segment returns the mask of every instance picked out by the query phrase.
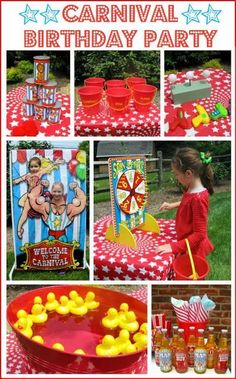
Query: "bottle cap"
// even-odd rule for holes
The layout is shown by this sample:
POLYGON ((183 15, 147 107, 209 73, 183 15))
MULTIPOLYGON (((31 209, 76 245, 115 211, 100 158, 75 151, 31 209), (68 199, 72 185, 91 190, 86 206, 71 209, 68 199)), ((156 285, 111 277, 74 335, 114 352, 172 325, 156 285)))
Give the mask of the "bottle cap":
POLYGON ((191 330, 195 330, 195 326, 190 326, 189 329, 191 330))
POLYGON ((214 327, 211 326, 209 327, 208 328, 209 331, 214 331, 214 327))
POLYGON ((226 329, 221 329, 221 333, 227 333, 229 331, 226 329))
POLYGON ((178 330, 178 326, 177 325, 173 325, 173 329, 176 330, 178 330))
POLYGON ((202 334, 204 333, 204 329, 198 329, 198 331, 201 335, 202 334))
POLYGON ((167 329, 165 328, 163 328, 161 329, 162 333, 166 333, 167 331, 167 329))
POLYGON ((179 327, 178 332, 183 333, 184 331, 184 329, 180 328, 179 327))

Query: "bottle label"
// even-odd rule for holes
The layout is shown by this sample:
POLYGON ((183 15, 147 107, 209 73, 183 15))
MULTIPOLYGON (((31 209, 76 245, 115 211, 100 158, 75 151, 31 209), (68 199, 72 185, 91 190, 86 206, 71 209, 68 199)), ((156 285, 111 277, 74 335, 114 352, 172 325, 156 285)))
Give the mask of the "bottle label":
POLYGON ((192 345, 188 346, 188 364, 191 366, 195 365, 194 364, 194 355, 195 345, 190 346, 192 345))
POLYGON ((207 363, 207 351, 204 349, 196 349, 194 352, 194 368, 197 373, 204 373, 206 369, 207 363))
POLYGON ((187 368, 187 354, 184 352, 176 352, 175 364, 176 366, 176 371, 185 371, 187 368))
POLYGON ((208 349, 207 352, 207 367, 209 368, 213 368, 214 366, 214 357, 215 349, 216 348, 212 347, 208 349))
POLYGON ((159 353, 160 347, 156 347, 155 352, 155 361, 158 366, 160 365, 159 353))
POLYGON ((172 368, 172 354, 170 350, 166 349, 161 349, 159 352, 160 368, 162 372, 167 372, 171 370, 172 368))
POLYGON ((227 371, 228 365, 228 353, 224 353, 226 352, 222 353, 218 353, 218 357, 216 365, 216 369, 218 372, 225 373, 227 371))

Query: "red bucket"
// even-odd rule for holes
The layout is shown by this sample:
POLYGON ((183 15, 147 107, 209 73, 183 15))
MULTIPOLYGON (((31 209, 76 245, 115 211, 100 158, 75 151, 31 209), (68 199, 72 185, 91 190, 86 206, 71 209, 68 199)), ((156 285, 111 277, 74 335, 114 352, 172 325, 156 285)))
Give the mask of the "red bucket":
POLYGON ((90 77, 92 78, 88 78, 84 80, 84 85, 87 86, 96 86, 100 87, 104 88, 103 87, 105 80, 105 79, 97 77, 90 77))
POLYGON ((95 346, 105 334, 111 334, 116 337, 119 333, 119 330, 110 330, 103 327, 101 321, 110 306, 118 309, 121 303, 128 303, 130 309, 134 311, 140 325, 147 320, 147 305, 123 293, 93 286, 64 285, 39 288, 25 293, 15 298, 7 307, 7 319, 10 325, 13 329, 19 342, 22 352, 22 360, 27 361, 30 367, 37 371, 56 374, 99 374, 124 373, 122 374, 134 373, 139 374, 146 373, 146 368, 147 358, 146 349, 133 353, 110 357, 103 357, 95 355, 95 346), (47 293, 53 292, 58 300, 63 295, 68 295, 71 290, 75 290, 84 298, 87 292, 91 291, 95 293, 95 299, 100 302, 99 308, 88 312, 85 316, 59 315, 54 312, 49 312, 47 322, 43 324, 34 324, 33 329, 34 334, 40 335, 45 339, 45 344, 40 344, 22 334, 12 326, 17 320, 16 314, 19 309, 23 309, 29 313, 35 296, 40 296, 45 305, 47 293), (63 344, 65 351, 54 350, 51 346, 55 342, 59 342, 63 344), (86 355, 77 355, 72 352, 78 348, 84 349, 86 355))
POLYGON ((94 86, 86 86, 78 89, 78 93, 80 96, 81 101, 85 111, 88 114, 96 114, 99 112, 100 104, 101 98, 102 100, 103 91, 102 87, 94 86))
POLYGON ((189 339, 190 333, 190 327, 193 326, 195 327, 194 333, 197 338, 198 334, 198 329, 203 329, 205 330, 208 324, 208 321, 200 322, 185 322, 177 320, 177 321, 179 328, 183 329, 184 331, 184 335, 185 341, 187 344, 189 339))
MULTIPOLYGON (((188 254, 184 254, 186 255, 181 255, 176 258, 173 264, 173 268, 176 275, 175 280, 193 280, 189 277, 192 275, 192 269, 190 261, 188 254)), ((197 272, 199 276, 198 280, 204 280, 205 278, 208 274, 210 270, 210 268, 208 262, 203 258, 199 256, 195 255, 193 255, 193 259, 195 266, 196 272, 197 272)))
POLYGON ((146 79, 142 77, 130 77, 126 79, 126 82, 129 88, 131 89, 136 85, 146 84, 146 79))
POLYGON ((110 109, 113 114, 117 114, 120 115, 125 113, 129 105, 130 97, 131 97, 131 93, 129 89, 123 88, 119 87, 121 88, 111 88, 107 90, 106 91, 107 99, 110 109))
POLYGON ((149 109, 152 103, 156 93, 157 89, 155 86, 143 84, 139 84, 141 85, 135 85, 132 89, 135 106, 136 109, 141 112, 147 112, 149 109))
POLYGON ((109 80, 105 82, 105 84, 107 88, 107 89, 121 87, 125 87, 126 84, 124 80, 112 79, 113 80, 109 80))

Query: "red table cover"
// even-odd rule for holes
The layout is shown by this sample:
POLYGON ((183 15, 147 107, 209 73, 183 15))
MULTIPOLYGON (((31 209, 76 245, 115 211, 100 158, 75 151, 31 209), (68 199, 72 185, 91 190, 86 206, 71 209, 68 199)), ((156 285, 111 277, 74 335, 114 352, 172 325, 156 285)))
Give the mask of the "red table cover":
MULTIPOLYGON (((210 73, 210 77, 206 78, 212 87, 211 93, 211 97, 192 102, 184 103, 181 105, 174 105, 171 96, 171 84, 168 79, 168 76, 165 76, 165 135, 168 136, 186 136, 190 137, 211 136, 231 137, 231 117, 221 118, 215 121, 212 121, 208 124, 202 124, 196 128, 193 127, 191 121, 198 113, 195 108, 196 104, 201 104, 210 114, 215 108, 216 102, 220 102, 227 108, 231 97, 231 75, 226 71, 218 69, 209 69, 210 73), (188 121, 188 128, 184 129, 178 126, 174 131, 169 130, 169 123, 175 119, 176 113, 175 109, 181 106, 184 110, 188 121)), ((177 74, 177 79, 176 84, 186 82, 186 72, 182 72, 177 74)), ((198 80, 203 78, 202 74, 203 70, 194 70, 194 80, 198 80)))
POLYGON ((134 249, 120 245, 116 243, 105 240, 105 233, 108 227, 112 222, 111 216, 106 216, 97 221, 94 226, 94 280, 166 280, 171 270, 171 266, 174 258, 173 254, 158 255, 156 252, 158 245, 176 241, 175 220, 158 220, 161 231, 160 236, 151 232, 146 232, 139 230, 133 232, 136 238, 138 247, 134 249))
MULTIPOLYGON (((29 363, 26 357, 25 358, 20 347, 19 347, 17 339, 13 332, 7 335, 7 349, 6 353, 7 359, 7 374, 44 374, 43 372, 35 370, 29 363)), ((147 304, 147 286, 143 286, 137 290, 133 290, 129 295, 147 304)), ((147 365, 145 368, 143 365, 144 360, 142 363, 142 367, 140 367, 140 373, 146 373, 147 369, 147 365)))
POLYGON ((160 136, 160 112, 157 106, 153 103, 152 105, 147 113, 140 113, 135 110, 133 101, 131 101, 128 112, 123 115, 118 115, 112 116, 105 103, 101 103, 99 115, 89 115, 84 112, 84 109, 81 104, 77 109, 75 116, 75 136, 90 136, 88 135, 96 136, 160 136))
MULTIPOLYGON (((56 95, 56 101, 60 101, 62 103, 61 114, 61 119, 59 123, 55 124, 50 124, 46 121, 42 121, 34 120, 38 128, 39 132, 38 136, 58 136, 56 137, 64 136, 68 136, 70 133, 70 99, 69 95, 58 93, 56 95)), ((28 118, 23 117, 23 113, 22 108, 23 97, 26 96, 26 90, 25 86, 20 86, 10 91, 7 95, 7 131, 7 135, 11 136, 11 131, 16 127, 23 121, 28 120, 28 118)))

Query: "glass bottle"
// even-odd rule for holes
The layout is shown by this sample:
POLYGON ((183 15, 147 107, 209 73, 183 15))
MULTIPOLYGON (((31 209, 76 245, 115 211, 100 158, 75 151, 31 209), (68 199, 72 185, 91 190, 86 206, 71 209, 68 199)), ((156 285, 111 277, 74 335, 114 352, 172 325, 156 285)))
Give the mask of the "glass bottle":
POLYGON ((194 365, 194 353, 196 346, 195 328, 194 326, 190 326, 189 329, 190 329, 190 333, 187 345, 188 362, 188 366, 193 367, 194 365))
POLYGON ((184 330, 182 329, 178 329, 178 341, 176 349, 175 358, 175 364, 176 372, 180 373, 184 373, 185 372, 188 370, 187 353, 187 349, 185 344, 184 335, 183 337, 184 330))
POLYGON ((174 324, 173 329, 173 333, 172 340, 170 346, 172 353, 172 364, 175 368, 175 359, 176 349, 178 341, 178 326, 175 326, 174 324))
POLYGON ((161 346, 159 351, 160 369, 163 372, 168 372, 172 370, 172 353, 170 348, 168 339, 166 335, 167 333, 167 329, 162 329, 162 339, 161 346))
POLYGON ((211 369, 214 368, 214 362, 217 345, 216 345, 214 333, 214 327, 209 327, 208 330, 208 337, 206 345, 207 353, 207 368, 211 369))
POLYGON ((196 348, 194 352, 194 371, 197 373, 201 374, 205 373, 207 366, 207 351, 204 345, 204 329, 198 329, 198 333, 197 344, 196 348))
POLYGON ((157 325, 154 340, 154 346, 153 346, 155 354, 155 361, 158 366, 159 366, 160 363, 159 358, 159 352, 162 340, 162 333, 161 331, 162 327, 157 325))
POLYGON ((222 329, 220 338, 218 348, 216 352, 215 368, 215 372, 219 374, 223 374, 226 373, 228 366, 229 353, 227 337, 227 329, 222 329))

